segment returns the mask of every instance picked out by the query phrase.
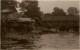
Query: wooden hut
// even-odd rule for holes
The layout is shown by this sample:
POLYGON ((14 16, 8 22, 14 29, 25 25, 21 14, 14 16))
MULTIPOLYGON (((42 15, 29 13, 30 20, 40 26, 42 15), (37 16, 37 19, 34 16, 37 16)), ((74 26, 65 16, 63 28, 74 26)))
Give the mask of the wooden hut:
POLYGON ((45 23, 50 23, 54 29, 55 28, 66 27, 63 29, 70 28, 68 29, 77 28, 78 30, 79 24, 79 16, 46 16, 42 18, 42 21, 45 23))

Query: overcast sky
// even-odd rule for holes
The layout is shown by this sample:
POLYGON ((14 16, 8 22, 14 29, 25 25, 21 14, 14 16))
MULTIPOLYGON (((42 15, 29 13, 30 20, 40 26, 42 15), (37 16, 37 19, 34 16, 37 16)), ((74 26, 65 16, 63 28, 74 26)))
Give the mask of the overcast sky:
MULTIPOLYGON (((69 7, 75 7, 79 9, 79 0, 38 0, 39 2, 39 6, 41 9, 40 10, 45 13, 51 13, 52 12, 54 7, 58 7, 63 8, 65 12, 66 12, 69 7)), ((21 0, 17 0, 19 1, 21 0)))
POLYGON ((45 13, 51 13, 52 12, 54 7, 58 7, 63 8, 65 12, 66 12, 69 7, 77 7, 79 10, 79 1, 39 1, 39 7, 41 7, 41 11, 43 11, 45 13))

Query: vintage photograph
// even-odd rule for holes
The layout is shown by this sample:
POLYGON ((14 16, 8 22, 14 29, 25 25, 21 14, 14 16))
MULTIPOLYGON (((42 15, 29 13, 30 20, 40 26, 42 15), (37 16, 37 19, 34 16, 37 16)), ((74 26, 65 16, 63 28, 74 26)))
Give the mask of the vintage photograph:
POLYGON ((80 34, 79 36, 80 29, 79 31, 80 26, 79 28, 79 22, 80 10, 79 3, 80 1, 78 0, 1 0, 1 20, 0 18, 1 22, 1 48, 0 50, 78 50, 80 49, 79 42, 80 34))

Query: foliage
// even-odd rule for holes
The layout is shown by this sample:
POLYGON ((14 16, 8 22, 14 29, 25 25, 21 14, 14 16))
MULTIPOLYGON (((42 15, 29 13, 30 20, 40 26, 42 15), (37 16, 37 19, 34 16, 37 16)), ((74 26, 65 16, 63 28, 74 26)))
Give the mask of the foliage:
POLYGON ((75 7, 69 7, 67 11, 68 13, 68 15, 74 16, 78 16, 79 14, 79 12, 77 8, 75 7))
POLYGON ((46 13, 43 15, 47 16, 51 16, 51 13, 46 13))
POLYGON ((41 14, 40 9, 38 6, 38 1, 36 0, 35 1, 23 0, 21 4, 21 7, 27 11, 24 13, 24 14, 31 18, 35 18, 36 17, 40 18, 41 14))
POLYGON ((16 11, 15 7, 16 5, 16 1, 14 0, 1 0, 1 10, 6 9, 13 10, 11 11, 16 11))
POLYGON ((62 8, 55 7, 53 10, 55 11, 51 13, 53 14, 51 15, 56 16, 65 16, 66 14, 62 8))

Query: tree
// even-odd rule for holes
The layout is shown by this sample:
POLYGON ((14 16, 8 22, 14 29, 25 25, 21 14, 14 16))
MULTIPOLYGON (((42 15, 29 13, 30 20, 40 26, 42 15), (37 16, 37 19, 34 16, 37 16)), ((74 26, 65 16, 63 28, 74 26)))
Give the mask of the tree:
POLYGON ((15 7, 17 3, 17 1, 13 0, 1 0, 1 10, 6 10, 4 9, 12 10, 14 13, 16 10, 16 8, 15 7))
POLYGON ((29 0, 23 0, 21 4, 21 7, 25 10, 26 10, 24 14, 31 18, 36 18, 34 17, 41 18, 40 6, 39 8, 38 5, 38 1, 36 0, 33 1, 29 0))
POLYGON ((55 11, 51 13, 53 14, 51 15, 56 16, 62 16, 66 15, 66 14, 62 8, 55 7, 53 10, 55 11))
POLYGON ((10 16, 7 16, 12 13, 16 12, 16 8, 15 7, 17 3, 17 1, 13 0, 1 0, 1 17, 2 21, 1 22, 5 24, 7 22, 5 21, 9 19, 6 18, 10 16))
POLYGON ((74 16, 78 16, 79 14, 79 12, 77 8, 75 7, 69 7, 67 11, 68 15, 74 16))
POLYGON ((7 21, 8 19, 6 18, 10 16, 7 16, 12 13, 16 12, 16 7, 15 9, 16 3, 16 1, 14 0, 1 0, 1 34, 3 38, 8 30, 7 23, 8 25, 7 21))
POLYGON ((13 0, 1 0, 1 17, 2 21, 1 22, 5 24, 6 22, 6 20, 9 20, 7 18, 9 14, 16 12, 16 8, 15 7, 17 3, 17 1, 13 0))
POLYGON ((51 16, 51 13, 45 13, 44 16, 46 17, 47 16, 51 16))

